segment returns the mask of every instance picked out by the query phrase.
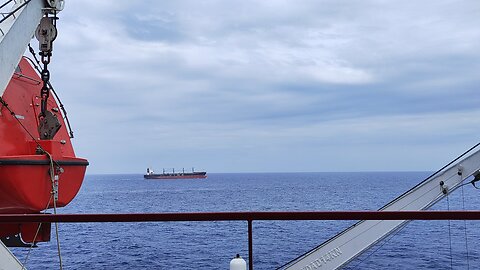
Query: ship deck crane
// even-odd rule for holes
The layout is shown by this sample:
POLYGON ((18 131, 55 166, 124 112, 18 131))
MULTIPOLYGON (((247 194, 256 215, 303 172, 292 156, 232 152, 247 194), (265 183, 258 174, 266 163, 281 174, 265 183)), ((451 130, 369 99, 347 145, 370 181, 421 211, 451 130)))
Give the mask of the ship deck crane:
MULTIPOLYGON (((326 269, 338 269, 344 266, 374 245, 409 222, 408 220, 364 220, 358 222, 310 251, 279 268, 283 270, 303 270, 326 269)), ((463 181, 471 177, 476 177, 470 182, 480 181, 480 149, 455 164, 452 164, 479 146, 479 143, 464 154, 443 168, 433 175, 384 206, 378 211, 406 211, 423 210, 427 209, 461 186, 463 181)))
MULTIPOLYGON (((0 5, 0 97, 2 96, 19 62, 42 19, 63 10, 64 0, 8 0, 0 5), (11 7, 6 13, 4 10, 11 7)), ((22 265, 0 240, 0 269, 25 269, 22 265)))

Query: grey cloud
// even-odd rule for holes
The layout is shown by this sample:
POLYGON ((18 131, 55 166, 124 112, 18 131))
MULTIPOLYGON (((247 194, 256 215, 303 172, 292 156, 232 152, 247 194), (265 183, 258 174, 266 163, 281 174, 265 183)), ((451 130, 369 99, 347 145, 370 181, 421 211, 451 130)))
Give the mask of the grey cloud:
MULTIPOLYGON (((117 164, 102 164, 103 152, 128 144, 132 137, 142 142, 124 150, 133 154, 140 150, 146 158, 139 158, 135 166, 143 168, 158 151, 179 149, 174 159, 202 159, 208 167, 228 170, 216 165, 226 158, 264 147, 269 148, 259 158, 269 170, 281 170, 284 162, 275 158, 293 147, 305 151, 305 157, 298 153, 299 163, 288 166, 302 170, 330 170, 305 161, 320 151, 334 155, 333 151, 376 149, 383 158, 388 155, 383 149, 398 149, 398 144, 406 144, 414 155, 421 143, 434 141, 447 152, 458 147, 455 138, 467 142, 477 137, 471 126, 477 123, 478 83, 480 32, 476 26, 480 23, 480 4, 470 1, 244 1, 101 1, 69 1, 59 23, 60 31, 52 61, 52 77, 64 99, 72 103, 69 113, 75 120, 82 136, 77 136, 77 150, 97 161, 92 164, 93 171, 104 172, 126 167, 127 161, 116 160, 117 164), (108 140, 113 131, 117 139, 108 140)), ((335 165, 332 160, 329 165, 340 170, 355 168, 370 168, 367 163, 335 165)), ((256 169, 254 163, 242 160, 246 171, 256 169)), ((417 168, 421 166, 407 161, 402 168, 417 168)))

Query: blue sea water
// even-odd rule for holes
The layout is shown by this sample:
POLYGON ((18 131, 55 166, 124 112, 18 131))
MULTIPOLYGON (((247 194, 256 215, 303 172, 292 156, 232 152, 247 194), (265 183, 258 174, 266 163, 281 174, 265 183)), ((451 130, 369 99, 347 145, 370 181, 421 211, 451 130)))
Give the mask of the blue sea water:
MULTIPOLYGON (((88 175, 79 193, 72 203, 58 212, 63 213, 126 213, 161 212, 267 211, 363 210, 376 210, 424 179, 430 173, 422 172, 362 172, 358 173, 259 173, 237 174, 209 174, 209 178, 202 180, 144 180, 142 175, 88 175)), ((108 223, 80 223, 60 224, 61 251, 64 269, 229 269, 229 261, 238 253, 248 259, 247 225, 246 221, 220 221, 214 222, 108 223)), ((345 269, 480 269, 480 261, 478 252, 480 229, 478 221, 413 221, 393 236, 382 242, 351 263, 345 269)), ((275 269, 313 248, 347 227, 355 221, 253 221, 254 269, 275 269)), ((27 269, 58 269, 59 265, 53 225, 52 242, 42 243, 30 253, 27 263, 27 269)), ((480 191, 468 185, 452 194, 433 208, 438 210, 457 209, 478 209, 480 191)), ((13 251, 22 262, 26 259, 27 249, 14 248, 13 251)))

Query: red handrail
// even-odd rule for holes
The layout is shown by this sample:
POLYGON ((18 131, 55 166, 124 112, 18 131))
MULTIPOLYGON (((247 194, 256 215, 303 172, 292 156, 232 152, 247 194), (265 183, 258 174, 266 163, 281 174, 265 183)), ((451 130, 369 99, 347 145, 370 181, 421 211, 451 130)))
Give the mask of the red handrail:
POLYGON ((480 220, 480 211, 476 210, 468 211, 326 211, 294 212, 204 212, 182 213, 114 213, 92 214, 58 214, 54 215, 48 214, 0 214, 0 223, 44 222, 77 223, 108 222, 157 222, 180 221, 209 221, 262 220, 480 220))
POLYGON ((54 222, 67 223, 120 222, 161 222, 184 221, 248 221, 249 270, 253 270, 253 242, 252 221, 255 220, 480 220, 480 211, 475 210, 465 211, 432 211, 326 211, 294 212, 205 212, 183 213, 121 213, 87 214, 58 214, 54 215, 48 214, 0 214, 0 223, 20 223, 31 222, 50 223, 54 222))

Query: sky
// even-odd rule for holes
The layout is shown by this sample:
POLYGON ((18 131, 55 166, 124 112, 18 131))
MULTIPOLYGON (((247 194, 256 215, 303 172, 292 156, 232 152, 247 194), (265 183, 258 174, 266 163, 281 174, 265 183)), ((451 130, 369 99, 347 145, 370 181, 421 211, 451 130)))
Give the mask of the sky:
POLYGON ((76 154, 89 160, 88 173, 143 173, 148 166, 154 169, 192 167, 210 172, 428 171, 436 170, 479 141, 480 113, 480 2, 433 0, 418 1, 266 0, 259 1, 243 0, 180 0, 148 1, 83 0, 66 2, 65 9, 61 12, 51 65, 51 80, 66 107, 75 134, 74 143, 76 154))

